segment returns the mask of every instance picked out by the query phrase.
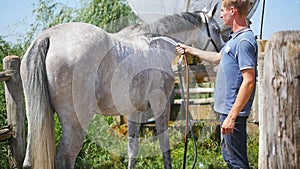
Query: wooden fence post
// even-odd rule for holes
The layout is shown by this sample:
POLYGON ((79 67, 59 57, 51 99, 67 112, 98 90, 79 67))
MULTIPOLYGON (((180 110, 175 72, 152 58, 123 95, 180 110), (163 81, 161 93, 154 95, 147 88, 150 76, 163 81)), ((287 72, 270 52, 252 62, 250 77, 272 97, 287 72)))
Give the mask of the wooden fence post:
POLYGON ((257 40, 258 48, 258 52, 257 69, 258 73, 257 77, 256 90, 254 99, 252 107, 252 111, 248 119, 253 122, 258 123, 259 123, 259 109, 260 105, 259 104, 259 99, 262 97, 260 96, 261 92, 260 89, 262 88, 258 87, 262 84, 263 70, 264 55, 266 42, 268 41, 264 40, 257 40))
POLYGON ((262 89, 262 98, 259 104, 263 106, 259 121, 260 123, 259 158, 259 169, 281 169, 300 168, 300 99, 299 95, 300 91, 299 81, 300 75, 299 63, 300 55, 300 31, 285 31, 273 34, 266 46, 264 61, 264 71, 262 89))
POLYGON ((12 126, 13 130, 13 135, 8 141, 9 148, 8 150, 9 156, 10 168, 22 168, 22 164, 25 156, 25 119, 24 110, 23 97, 22 82, 20 76, 20 58, 16 56, 8 56, 3 59, 3 64, 4 70, 13 70, 17 71, 11 76, 9 80, 5 81, 5 87, 6 107, 7 113, 8 125, 12 126))

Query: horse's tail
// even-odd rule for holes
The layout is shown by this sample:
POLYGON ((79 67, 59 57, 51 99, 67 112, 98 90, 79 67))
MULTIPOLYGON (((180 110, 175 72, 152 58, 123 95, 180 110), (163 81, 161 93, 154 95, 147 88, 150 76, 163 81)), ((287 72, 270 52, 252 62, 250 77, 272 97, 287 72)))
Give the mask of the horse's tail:
POLYGON ((28 123, 28 142, 27 146, 26 155, 23 166, 25 167, 44 169, 50 169, 55 168, 54 160, 55 152, 55 144, 54 125, 53 110, 50 102, 50 98, 48 88, 48 81, 46 71, 46 67, 45 62, 50 43, 50 41, 48 37, 44 38, 38 38, 30 47, 24 56, 22 60, 21 67, 21 74, 26 102, 26 111, 28 123))

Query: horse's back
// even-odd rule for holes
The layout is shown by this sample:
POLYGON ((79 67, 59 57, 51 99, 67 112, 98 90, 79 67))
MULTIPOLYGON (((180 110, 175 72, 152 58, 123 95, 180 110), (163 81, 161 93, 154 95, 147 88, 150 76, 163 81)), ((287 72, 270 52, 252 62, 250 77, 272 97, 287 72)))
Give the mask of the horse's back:
MULTIPOLYGON (((38 43, 44 39, 49 39, 49 46, 45 63, 47 75, 49 91, 53 108, 58 112, 63 110, 63 113, 72 112, 79 112, 82 110, 74 110, 76 109, 80 109, 88 106, 94 102, 90 96, 93 96, 95 91, 93 91, 95 83, 94 80, 98 65, 105 53, 110 48, 112 41, 110 35, 101 29, 91 24, 71 22, 73 23, 65 23, 50 28, 41 33, 36 39, 34 43, 38 43)), ((31 52, 27 52, 24 58, 30 57, 31 52)), ((95 109, 95 104, 91 105, 91 109, 95 109)))
POLYGON ((70 57, 78 57, 82 56, 86 57, 90 56, 85 52, 90 51, 94 47, 96 47, 92 50, 98 50, 97 46, 100 44, 102 45, 102 49, 109 46, 110 40, 110 36, 104 31, 98 27, 90 24, 84 23, 70 22, 72 23, 67 23, 58 25, 51 28, 45 31, 41 34, 42 38, 45 37, 50 37, 50 46, 49 51, 53 53, 48 53, 49 57, 52 54, 58 53, 67 55, 70 57))
MULTIPOLYGON (((55 111, 66 113, 74 112, 78 115, 84 114, 88 112, 93 112, 108 115, 117 115, 121 112, 124 114, 134 111, 144 111, 149 108, 147 95, 150 89, 149 86, 153 86, 154 83, 152 78, 148 78, 148 71, 154 72, 156 68, 172 76, 172 69, 167 69, 169 64, 168 59, 159 57, 159 51, 146 49, 142 51, 141 45, 119 38, 114 35, 110 34, 95 26, 83 23, 67 23, 52 27, 39 35, 36 41, 40 41, 43 39, 49 39, 49 47, 47 52, 46 69, 51 103, 55 111), (116 107, 116 100, 120 100, 120 103, 116 107), (119 105, 126 105, 121 108, 119 105), (124 102, 134 102, 126 104, 124 102), (134 106, 127 106, 132 104, 134 106)), ((157 82, 164 81, 166 77, 154 76, 157 82)))

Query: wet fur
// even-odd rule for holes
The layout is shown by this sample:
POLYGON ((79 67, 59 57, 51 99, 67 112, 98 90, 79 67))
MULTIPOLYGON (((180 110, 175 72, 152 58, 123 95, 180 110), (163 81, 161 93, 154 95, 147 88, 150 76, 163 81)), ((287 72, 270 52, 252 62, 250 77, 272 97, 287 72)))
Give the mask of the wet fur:
MULTIPOLYGON (((167 130, 170 107, 169 97, 172 93, 174 80, 171 63, 176 56, 175 46, 163 40, 151 43, 151 38, 159 36, 167 36, 176 41, 180 41, 200 47, 204 45, 202 40, 206 30, 200 22, 201 18, 187 13, 183 13, 164 18, 154 23, 149 23, 127 28, 115 34, 110 34, 93 25, 82 23, 68 23, 55 26, 41 33, 29 48, 23 58, 21 65, 21 72, 26 102, 26 113, 28 121, 28 143, 24 164, 24 168, 74 168, 75 160, 83 144, 86 129, 91 119, 95 113, 112 116, 119 115, 129 115, 129 168, 133 168, 138 150, 134 139, 137 135, 139 123, 136 123, 136 113, 152 110, 156 119, 157 133, 163 133, 167 130), (57 112, 62 128, 62 137, 55 157, 55 141, 53 121, 53 112, 57 112), (125 91, 124 84, 128 87, 125 91)), ((162 152, 166 168, 171 168, 170 149, 162 152)), ((164 134, 160 139, 160 144, 168 147, 169 143, 168 134, 164 134)), ((222 44, 222 40, 219 34, 217 39, 220 47, 222 44)))

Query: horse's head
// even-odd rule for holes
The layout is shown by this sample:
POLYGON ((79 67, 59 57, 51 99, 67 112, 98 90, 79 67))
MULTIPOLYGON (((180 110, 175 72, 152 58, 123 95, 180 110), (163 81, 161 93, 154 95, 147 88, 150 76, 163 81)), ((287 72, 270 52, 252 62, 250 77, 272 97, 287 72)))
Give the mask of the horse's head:
POLYGON ((191 13, 187 12, 186 12, 182 14, 189 24, 194 24, 189 26, 191 27, 186 27, 186 31, 182 32, 184 36, 181 36, 182 39, 179 39, 184 43, 189 45, 193 45, 194 47, 209 51, 219 51, 220 49, 224 44, 224 42, 221 35, 220 28, 217 23, 213 18, 217 8, 217 3, 209 12, 199 11, 191 13))
MULTIPOLYGON (((150 41, 150 46, 159 49, 166 51, 177 53, 175 49, 177 42, 179 42, 199 48, 203 50, 210 51, 214 51, 218 52, 224 44, 221 34, 220 29, 217 23, 213 18, 214 14, 215 14, 217 5, 208 12, 201 11, 190 13, 191 12, 186 12, 179 14, 166 17, 156 22, 152 23, 148 24, 147 30, 153 34, 149 34, 153 36, 150 41)), ((174 54, 169 58, 173 59, 174 54)))

